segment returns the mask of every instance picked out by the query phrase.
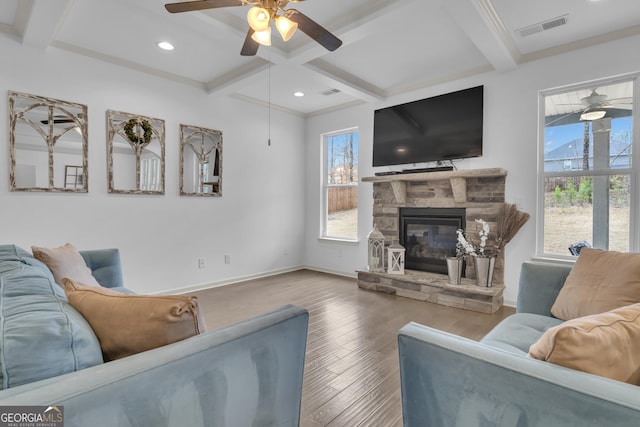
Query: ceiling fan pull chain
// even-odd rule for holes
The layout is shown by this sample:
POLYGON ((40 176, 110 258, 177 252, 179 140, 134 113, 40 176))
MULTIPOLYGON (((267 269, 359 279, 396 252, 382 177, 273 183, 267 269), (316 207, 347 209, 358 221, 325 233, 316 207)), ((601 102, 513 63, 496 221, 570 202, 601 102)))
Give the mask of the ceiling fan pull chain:
POLYGON ((268 146, 271 146, 271 71, 270 48, 268 51, 268 62, 269 60, 268 67, 268 146))

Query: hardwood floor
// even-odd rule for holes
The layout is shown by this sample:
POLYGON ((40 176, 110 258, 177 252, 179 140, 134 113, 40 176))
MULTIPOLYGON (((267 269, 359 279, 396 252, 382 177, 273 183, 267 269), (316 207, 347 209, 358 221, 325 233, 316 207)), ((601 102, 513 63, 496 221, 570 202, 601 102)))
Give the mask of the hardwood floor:
POLYGON ((308 309, 310 314, 301 413, 301 426, 401 426, 400 384, 396 334, 404 324, 413 321, 473 339, 479 339, 502 319, 513 312, 512 308, 504 307, 492 316, 359 289, 354 279, 305 270, 193 293, 198 296, 208 328, 213 329, 255 316, 287 304, 294 304, 308 309))

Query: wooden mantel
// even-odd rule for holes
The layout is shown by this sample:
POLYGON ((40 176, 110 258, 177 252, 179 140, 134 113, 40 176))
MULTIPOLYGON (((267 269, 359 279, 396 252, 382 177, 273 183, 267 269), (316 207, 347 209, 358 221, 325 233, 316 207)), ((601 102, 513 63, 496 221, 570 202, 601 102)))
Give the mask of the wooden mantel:
POLYGON ((368 182, 379 183, 386 182, 390 183, 397 203, 402 204, 406 203, 406 183, 412 181, 419 181, 450 180, 455 203, 465 203, 467 200, 466 179, 471 178, 477 178, 507 176, 507 170, 500 168, 488 168, 482 169, 447 171, 396 174, 380 176, 366 177, 361 178, 363 182, 368 182))

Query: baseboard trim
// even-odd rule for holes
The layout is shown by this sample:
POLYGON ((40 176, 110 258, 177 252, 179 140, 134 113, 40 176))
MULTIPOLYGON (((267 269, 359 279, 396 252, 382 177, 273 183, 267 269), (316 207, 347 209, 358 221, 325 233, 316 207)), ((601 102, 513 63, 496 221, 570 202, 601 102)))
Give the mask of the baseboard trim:
POLYGON ((282 269, 273 270, 266 272, 242 276, 232 277, 213 282, 209 282, 185 286, 164 291, 157 293, 158 294, 183 294, 225 286, 236 284, 252 280, 264 278, 287 273, 306 269, 306 266, 296 266, 282 269))
POLYGON ((305 266, 301 269, 305 269, 318 272, 330 274, 345 277, 352 278, 356 278, 357 280, 357 273, 354 271, 349 273, 333 270, 310 266, 305 266))

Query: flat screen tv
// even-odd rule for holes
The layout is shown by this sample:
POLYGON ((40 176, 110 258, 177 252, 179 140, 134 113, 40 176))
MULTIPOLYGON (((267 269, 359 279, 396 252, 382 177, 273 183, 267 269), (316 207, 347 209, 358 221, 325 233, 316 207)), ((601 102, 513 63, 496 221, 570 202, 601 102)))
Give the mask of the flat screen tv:
POLYGON ((482 156, 483 116, 483 86, 471 88, 407 103, 376 110, 374 114, 373 167, 459 159, 482 156))

